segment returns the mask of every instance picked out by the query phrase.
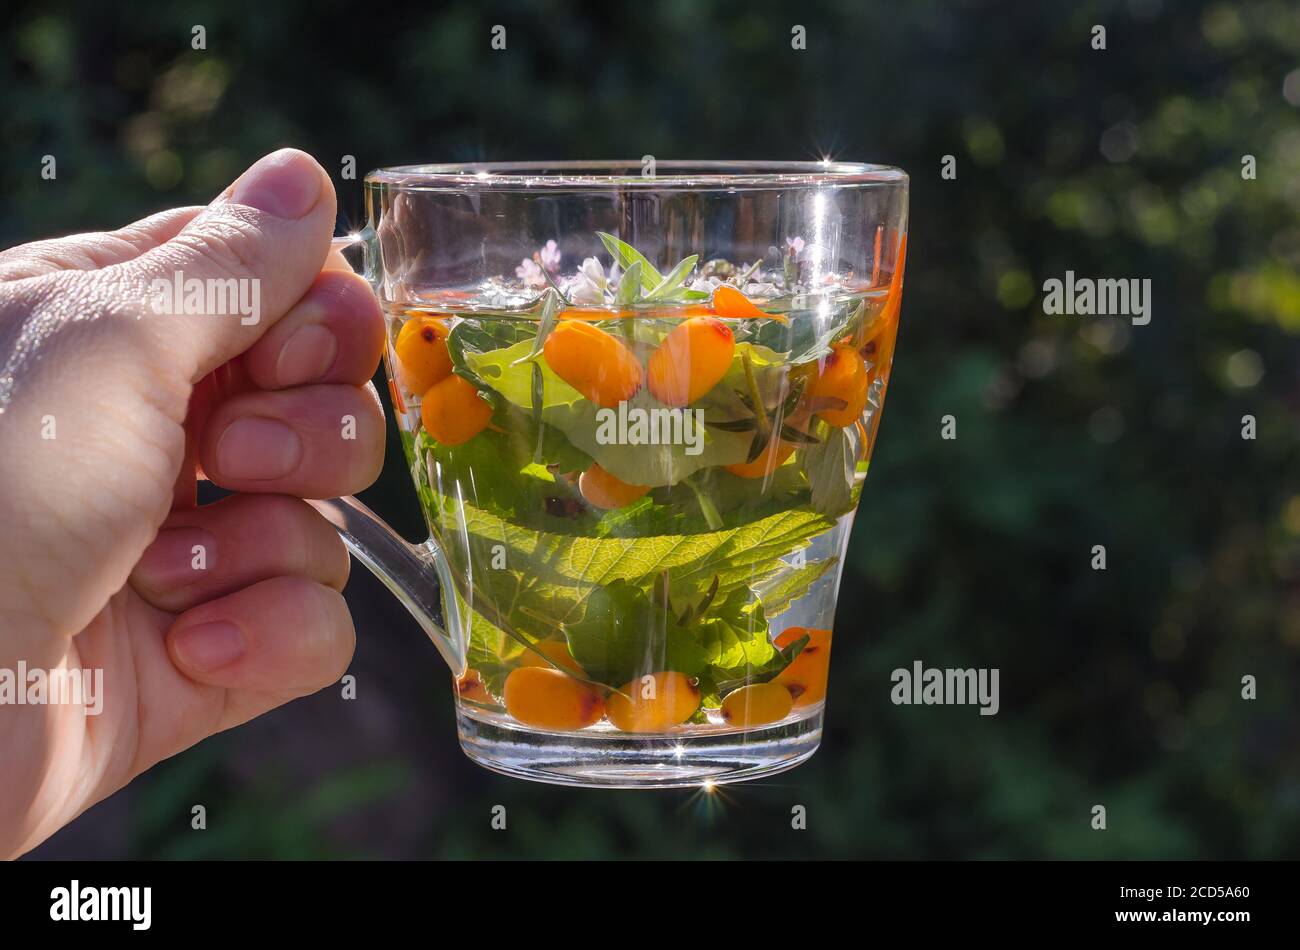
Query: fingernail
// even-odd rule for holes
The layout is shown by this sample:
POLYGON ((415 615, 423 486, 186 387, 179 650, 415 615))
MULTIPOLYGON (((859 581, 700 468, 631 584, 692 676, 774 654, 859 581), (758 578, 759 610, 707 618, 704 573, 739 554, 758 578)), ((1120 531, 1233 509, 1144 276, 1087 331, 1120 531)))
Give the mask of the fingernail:
POLYGON ((301 459, 303 449, 300 438, 294 429, 274 419, 252 416, 235 420, 223 431, 216 450, 219 473, 223 477, 233 479, 268 480, 282 477, 293 471, 301 459))
POLYGON ((277 359, 276 376, 279 385, 287 387, 321 380, 334 363, 338 352, 337 338, 328 328, 317 325, 306 325, 294 332, 283 346, 277 359))
POLYGON ((244 638, 238 627, 224 620, 198 624, 173 631, 171 638, 173 651, 184 666, 200 672, 211 672, 227 666, 241 658, 245 652, 244 638))
POLYGON ((133 571, 133 577, 145 587, 157 591, 169 590, 184 587, 198 580, 215 566, 215 538, 203 529, 191 527, 162 529, 144 553, 133 571))
POLYGON ((321 193, 321 176, 314 162, 303 153, 290 149, 283 149, 260 159, 239 178, 232 193, 232 201, 287 219, 299 219, 314 207, 321 193))

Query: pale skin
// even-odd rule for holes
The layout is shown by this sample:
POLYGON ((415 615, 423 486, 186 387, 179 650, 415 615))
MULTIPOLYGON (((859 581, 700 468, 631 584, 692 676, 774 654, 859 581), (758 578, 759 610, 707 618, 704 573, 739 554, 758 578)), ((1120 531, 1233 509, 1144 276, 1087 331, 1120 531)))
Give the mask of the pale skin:
POLYGON ((0 252, 0 603, 0 669, 103 669, 102 713, 94 717, 77 704, 0 705, 0 856, 19 856, 160 761, 210 736, 339 680, 351 660, 355 631, 340 592, 348 574, 348 555, 332 528, 301 499, 329 497, 362 489, 374 480, 382 464, 384 425, 379 401, 368 383, 384 346, 382 316, 368 286, 328 249, 335 219, 335 193, 326 173, 305 153, 284 149, 257 162, 207 207, 165 211, 117 231, 38 242, 0 252), (237 315, 158 314, 150 305, 152 280, 171 280, 177 270, 188 280, 258 279, 261 319, 249 326, 237 315), (211 506, 195 507, 197 477, 238 493, 211 506))

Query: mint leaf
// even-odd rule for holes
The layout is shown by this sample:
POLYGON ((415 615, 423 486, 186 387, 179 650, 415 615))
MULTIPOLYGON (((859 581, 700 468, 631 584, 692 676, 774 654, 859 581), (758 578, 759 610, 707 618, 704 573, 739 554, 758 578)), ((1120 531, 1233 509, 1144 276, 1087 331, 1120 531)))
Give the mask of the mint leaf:
POLYGON ((645 297, 646 301, 667 300, 679 296, 678 290, 693 269, 698 260, 698 255, 691 255, 678 263, 645 297))
POLYGON ((757 599, 752 599, 748 590, 737 588, 723 602, 712 607, 707 612, 707 620, 700 622, 701 640, 707 661, 714 671, 758 668, 767 664, 777 652, 769 640, 769 630, 762 603, 757 599))
POLYGON ((780 559, 807 545, 812 537, 834 526, 834 522, 808 509, 785 510, 728 530, 686 535, 669 534, 631 537, 595 537, 541 530, 479 505, 477 499, 486 493, 475 483, 475 498, 460 498, 446 479, 437 479, 425 502, 436 534, 452 565, 505 563, 500 569, 475 572, 474 584, 482 595, 508 615, 516 627, 532 637, 553 634, 555 625, 584 622, 592 606, 591 591, 621 581, 646 591, 661 572, 668 571, 675 587, 707 589, 716 575, 719 581, 719 597, 724 599, 734 590, 770 579, 785 566, 780 559), (497 545, 504 547, 504 560, 498 557, 497 545))
POLYGON ((641 261, 634 261, 624 272, 619 281, 615 297, 615 304, 630 304, 635 302, 639 299, 642 289, 641 275, 643 267, 641 261))
POLYGON ((648 292, 663 280, 662 276, 649 260, 633 246, 606 232, 596 231, 597 235, 616 262, 626 271, 635 263, 641 263, 640 279, 643 289, 648 292))
POLYGON ((511 365, 519 364, 528 361, 534 360, 541 354, 546 339, 557 324, 562 296, 556 288, 549 288, 542 295, 543 299, 538 321, 538 329, 527 354, 516 359, 511 365))
POLYGON ((472 363, 472 358, 485 352, 502 350, 515 345, 523 345, 524 349, 515 353, 527 352, 527 344, 534 339, 534 334, 521 325, 522 321, 493 321, 488 329, 476 321, 462 319, 456 323, 448 337, 447 344, 454 371, 482 390, 491 389, 489 385, 476 371, 472 363))
MULTIPOLYGON (((531 411, 533 404, 533 375, 531 366, 526 364, 532 349, 531 337, 507 347, 485 351, 465 350, 463 357, 464 363, 471 374, 514 405, 531 411)), ((580 393, 554 373, 543 358, 532 364, 541 368, 543 383, 543 410, 585 402, 580 393)), ((453 352, 453 365, 457 358, 453 352)))
POLYGON ((677 671, 689 676, 699 675, 706 663, 705 653, 688 629, 680 626, 667 612, 653 603, 641 589, 621 579, 593 589, 586 598, 585 613, 582 619, 565 625, 565 635, 574 658, 592 679, 618 689, 642 675, 664 671, 677 671))
POLYGON ((824 425, 819 430, 820 443, 803 448, 803 463, 812 494, 812 507, 828 517, 837 517, 852 510, 856 462, 853 446, 845 429, 824 425))
POLYGON ((736 339, 767 347, 783 356, 783 361, 796 365, 805 363, 830 355, 832 343, 849 335, 860 323, 867 302, 863 301, 851 312, 847 303, 836 301, 828 302, 835 308, 829 317, 824 309, 828 303, 815 297, 794 298, 801 305, 786 314, 790 322, 786 324, 771 320, 745 320, 735 331, 736 339))
MULTIPOLYGON (((504 445, 509 464, 521 469, 529 465, 554 465, 559 472, 583 471, 592 465, 591 457, 573 446, 561 430, 544 422, 537 426, 535 418, 526 418, 521 411, 508 407, 505 412, 497 414, 505 433, 493 433, 504 445)), ((534 379, 541 378, 540 368, 534 363, 534 379)))
POLYGON ((766 615, 773 618, 788 609, 794 601, 801 597, 837 563, 838 558, 832 557, 818 561, 811 561, 798 568, 786 566, 769 580, 753 588, 761 601, 766 615))
POLYGON ((444 494, 454 491, 468 495, 468 500, 478 507, 497 511, 506 517, 519 521, 546 510, 548 499, 564 497, 571 492, 535 461, 536 454, 541 456, 541 463, 552 464, 565 471, 580 470, 592 464, 590 458, 573 448, 559 431, 543 424, 540 438, 525 424, 513 424, 503 432, 485 430, 463 444, 452 446, 438 444, 424 436, 421 440, 419 461, 415 467, 417 483, 430 485, 431 490, 444 494))
POLYGON ((711 670, 706 676, 708 681, 706 689, 703 677, 701 683, 706 705, 718 706, 722 697, 735 690, 746 686, 769 682, 781 673, 805 647, 810 640, 810 636, 806 634, 781 649, 774 652, 772 658, 760 668, 749 670, 742 675, 728 677, 724 671, 711 670))

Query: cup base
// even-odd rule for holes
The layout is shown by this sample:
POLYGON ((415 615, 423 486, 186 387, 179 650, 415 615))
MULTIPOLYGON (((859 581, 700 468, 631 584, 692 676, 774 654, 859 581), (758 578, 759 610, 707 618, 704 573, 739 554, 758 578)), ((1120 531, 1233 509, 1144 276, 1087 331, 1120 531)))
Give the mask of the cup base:
POLYGON ((822 710, 820 705, 801 717, 742 731, 717 729, 687 733, 635 736, 609 729, 578 732, 553 732, 533 730, 463 706, 457 711, 461 746, 471 761, 510 777, 569 786, 615 788, 674 788, 740 782, 760 778, 793 768, 810 758, 819 746, 822 728, 822 710))

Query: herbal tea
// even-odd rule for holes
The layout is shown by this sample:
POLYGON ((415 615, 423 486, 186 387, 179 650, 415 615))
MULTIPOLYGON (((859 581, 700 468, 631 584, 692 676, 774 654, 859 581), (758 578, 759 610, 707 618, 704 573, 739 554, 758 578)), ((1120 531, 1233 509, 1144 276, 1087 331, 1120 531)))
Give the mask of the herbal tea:
POLYGON ((807 282, 798 238, 757 261, 684 259, 662 272, 632 245, 600 232, 607 255, 567 266, 553 240, 508 274, 465 290, 430 290, 414 305, 390 306, 389 377, 406 453, 427 521, 456 583, 443 593, 445 620, 467 632, 467 669, 456 682, 461 715, 488 725, 545 732, 676 736, 754 730, 816 715, 825 695, 839 565, 885 395, 897 327, 905 237, 900 242, 893 271, 807 282))

